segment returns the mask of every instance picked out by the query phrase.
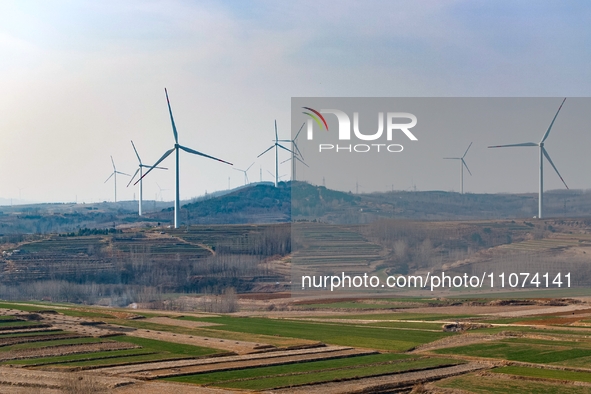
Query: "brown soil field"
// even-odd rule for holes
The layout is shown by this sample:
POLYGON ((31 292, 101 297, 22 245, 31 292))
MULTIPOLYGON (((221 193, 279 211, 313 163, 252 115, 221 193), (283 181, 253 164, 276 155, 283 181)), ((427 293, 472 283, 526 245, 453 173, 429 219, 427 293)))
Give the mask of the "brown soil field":
POLYGON ((82 335, 74 334, 70 334, 64 333, 66 334, 41 335, 16 337, 0 338, 0 347, 7 346, 24 343, 28 343, 59 339, 71 339, 84 337, 82 335))
POLYGON ((551 306, 551 307, 534 305, 530 306, 524 306, 521 308, 515 309, 504 307, 505 311, 495 312, 491 311, 483 313, 503 317, 517 317, 528 316, 551 315, 570 313, 580 310, 589 310, 588 305, 580 304, 573 304, 575 305, 555 306, 551 306))
MULTIPOLYGON (((29 389, 28 393, 34 392, 37 393, 39 389, 60 389, 72 376, 72 374, 67 373, 25 369, 21 368, 15 368, 0 366, 0 392, 4 393, 5 386, 18 386, 29 389)), ((134 380, 127 378, 105 376, 85 374, 77 374, 77 376, 92 378, 101 384, 110 389, 134 383, 134 380)))
POLYGON ((11 350, 7 352, 0 353, 0 362, 4 361, 31 358, 60 356, 74 354, 89 353, 103 351, 108 351, 138 348, 140 347, 129 343, 109 341, 109 342, 92 343, 86 344, 66 345, 50 346, 39 348, 25 349, 11 350))
POLYGON ((434 350, 459 346, 464 346, 491 341, 505 339, 512 336, 504 335, 506 334, 485 335, 469 333, 471 334, 463 334, 455 336, 446 337, 436 341, 418 346, 409 353, 418 353, 429 352, 434 350))
POLYGON ((215 348, 219 350, 241 354, 251 353, 257 350, 260 346, 265 344, 244 341, 240 341, 199 336, 194 336, 183 334, 179 334, 163 331, 155 331, 142 329, 138 329, 126 334, 128 335, 148 339, 152 339, 196 346, 215 348))
POLYGON ((220 324, 208 322, 193 321, 187 320, 174 319, 166 316, 159 317, 155 317, 144 319, 143 321, 160 324, 168 325, 173 326, 177 326, 191 328, 196 328, 214 326, 219 326, 220 324))
POLYGON ((110 332, 106 330, 102 330, 93 325, 84 325, 83 323, 94 322, 91 320, 77 317, 73 317, 60 314, 43 314, 43 321, 49 324, 53 327, 64 331, 77 333, 81 335, 88 336, 99 337, 107 335, 115 334, 115 332, 110 332))
POLYGON ((228 394, 245 393, 245 391, 236 391, 224 389, 209 388, 187 384, 168 382, 167 383, 152 381, 142 382, 132 385, 120 387, 112 391, 112 394, 135 394, 139 393, 146 394, 169 394, 167 393, 176 394, 228 394))
POLYGON ((280 299, 291 298, 291 294, 289 293, 249 293, 245 294, 240 294, 238 299, 259 300, 273 300, 280 299))

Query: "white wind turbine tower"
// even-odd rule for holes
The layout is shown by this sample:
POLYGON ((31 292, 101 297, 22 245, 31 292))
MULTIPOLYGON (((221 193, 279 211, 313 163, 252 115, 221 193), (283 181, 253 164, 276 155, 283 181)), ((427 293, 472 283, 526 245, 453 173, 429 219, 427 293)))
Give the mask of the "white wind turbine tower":
POLYGON ((166 158, 173 152, 176 152, 176 169, 174 216, 174 228, 179 228, 180 195, 180 181, 179 164, 180 150, 193 154, 201 156, 231 165, 233 164, 225 161, 189 148, 181 145, 178 142, 178 135, 173 116, 167 92, 165 87, 165 93, 174 137, 175 143, 173 148, 165 152, 163 156, 137 181, 134 183, 136 184, 166 158))
POLYGON ((489 148, 516 147, 529 147, 531 146, 540 148, 539 165, 539 195, 538 214, 538 218, 543 218, 543 159, 545 157, 554 169, 561 180, 568 190, 568 187, 552 161, 544 146, 545 142, 549 135, 555 121, 566 99, 564 98, 550 125, 539 143, 530 142, 515 144, 495 146, 489 146, 489 148))
MULTIPOLYGON (((127 188, 139 173, 140 178, 139 187, 139 207, 138 211, 140 216, 142 216, 142 211, 143 189, 143 182, 141 178, 143 177, 143 168, 149 168, 150 166, 143 164, 135 146, 132 140, 131 142, 132 146, 136 155, 138 159, 139 164, 138 168, 127 185, 127 188)), ((158 169, 162 169, 166 170, 168 168, 160 167, 155 167, 158 169)))
POLYGON ((275 148, 275 177, 274 175, 275 181, 275 187, 277 187, 279 178, 278 177, 278 164, 279 166, 278 157, 278 148, 281 148, 289 152, 294 153, 290 149, 286 148, 280 144, 279 143, 277 129, 277 124, 275 119, 275 136, 274 145, 273 145, 264 151, 264 152, 257 156, 257 158, 260 157, 270 150, 274 148, 275 148))
POLYGON ((463 172, 464 166, 468 171, 471 176, 472 175, 464 159, 466 155, 472 144, 472 142, 471 142, 462 157, 454 158, 443 158, 445 159, 460 160, 461 174, 461 194, 464 194, 464 184, 463 186, 464 178, 463 172))
POLYGON ((282 164, 290 160, 292 161, 292 179, 291 177, 292 182, 296 180, 296 160, 300 161, 303 164, 307 167, 309 167, 303 160, 303 156, 298 147, 296 142, 299 135, 303 128, 306 123, 304 122, 300 128, 298 132, 293 139, 289 140, 279 140, 279 142, 291 142, 291 148, 292 154, 291 158, 286 160, 280 163, 282 164))
POLYGON ((248 178, 247 171, 254 165, 254 161, 246 170, 239 169, 237 168, 233 168, 233 169, 244 173, 244 183, 246 186, 249 182, 250 183, 248 178))
POLYGON ((104 183, 105 183, 112 177, 114 177, 114 202, 117 202, 117 182, 116 178, 117 174, 126 175, 126 176, 130 176, 131 175, 121 172, 117 171, 112 156, 110 156, 111 158, 113 168, 113 172, 111 174, 104 183))

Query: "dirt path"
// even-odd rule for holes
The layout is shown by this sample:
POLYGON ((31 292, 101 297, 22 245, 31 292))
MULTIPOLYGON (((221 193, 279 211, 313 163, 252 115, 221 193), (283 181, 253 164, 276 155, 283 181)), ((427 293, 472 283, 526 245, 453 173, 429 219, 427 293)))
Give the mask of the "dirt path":
POLYGON ((311 392, 320 392, 324 394, 343 394, 368 393, 391 392, 390 390, 397 388, 408 387, 420 382, 427 382, 453 376, 484 369, 490 368, 489 364, 474 362, 470 363, 454 366, 422 371, 403 373, 377 377, 363 378, 349 381, 328 383, 311 385, 266 391, 263 393, 308 394, 311 392))
POLYGON ((451 336, 418 346, 409 353, 420 353, 427 352, 439 349, 461 346, 465 346, 480 343, 511 338, 512 336, 501 334, 460 334, 462 335, 451 336))

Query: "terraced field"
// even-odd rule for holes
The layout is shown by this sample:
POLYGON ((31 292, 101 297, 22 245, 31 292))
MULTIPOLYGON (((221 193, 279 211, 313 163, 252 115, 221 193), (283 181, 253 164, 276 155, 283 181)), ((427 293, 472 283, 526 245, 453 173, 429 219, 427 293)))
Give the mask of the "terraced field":
POLYGON ((371 271, 368 267, 371 263, 380 260, 383 256, 384 250, 382 246, 369 241, 362 235, 357 227, 300 224, 295 224, 292 229, 293 234, 296 244, 292 258, 292 269, 311 275, 320 272, 325 274, 344 271, 351 275, 371 271))
POLYGON ((516 338, 488 343, 476 344, 446 349, 435 350, 435 353, 443 355, 452 354, 515 361, 530 363, 566 365, 577 365, 577 360, 583 358, 588 363, 591 358, 591 342, 582 340, 570 341, 547 340, 524 338, 516 338))
MULTIPOLYGON (((28 384, 39 389, 58 390, 68 376, 93 377, 113 393, 155 392, 207 393, 256 391, 282 393, 321 392, 325 394, 390 391, 410 392, 415 385, 424 385, 428 389, 457 389, 477 393, 543 392, 588 393, 591 386, 591 327, 579 327, 572 324, 589 318, 591 311, 587 300, 509 300, 465 299, 445 300, 408 298, 384 298, 385 303, 396 303, 407 308, 394 311, 375 310, 363 312, 351 307, 345 314, 346 302, 342 301, 339 313, 301 310, 270 312, 244 312, 240 315, 132 311, 69 305, 36 305, 24 303, 2 303, 0 313, 0 390, 19 384, 28 384), (498 317, 498 311, 522 313, 521 317, 498 317), (45 376, 44 381, 25 382, 34 376, 45 376)), ((351 303, 370 302, 359 298, 351 303)))
POLYGON ((470 374, 446 379, 433 385, 438 388, 442 388, 462 390, 461 392, 476 393, 486 393, 503 394, 526 393, 568 394, 591 394, 591 387, 582 386, 544 379, 540 380, 512 379, 509 375, 493 374, 486 375, 476 374, 470 374))
POLYGON ((290 364, 278 366, 253 368, 244 370, 204 373, 196 375, 189 375, 176 378, 167 378, 167 380, 229 388, 256 390, 276 389, 301 386, 313 383, 317 384, 337 380, 341 381, 431 369, 437 367, 441 368, 461 364, 458 360, 439 358, 410 358, 395 354, 372 355, 352 357, 334 360, 318 361, 313 361, 291 365, 290 364))

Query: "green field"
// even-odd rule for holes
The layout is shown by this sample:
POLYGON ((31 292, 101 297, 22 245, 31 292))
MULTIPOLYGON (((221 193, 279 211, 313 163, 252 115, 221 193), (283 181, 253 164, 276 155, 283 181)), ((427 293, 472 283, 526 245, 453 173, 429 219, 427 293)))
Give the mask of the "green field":
POLYGON ((567 362, 579 358, 591 356, 591 344, 582 342, 552 341, 520 339, 508 339, 505 340, 444 349, 435 350, 435 353, 442 354, 450 354, 481 357, 492 358, 534 363, 541 363, 553 364, 561 362, 567 362))
POLYGON ((76 344, 96 343, 105 341, 105 339, 100 338, 88 337, 69 339, 60 339, 56 335, 56 339, 36 342, 15 344, 16 345, 6 346, 0 347, 0 352, 4 352, 12 350, 17 350, 30 349, 41 348, 49 346, 67 345, 76 344))
POLYGON ((462 315, 436 314, 432 313, 426 314, 422 313, 402 312, 381 313, 363 314, 357 314, 354 312, 350 314, 343 314, 322 316, 323 319, 336 319, 359 320, 420 320, 424 321, 437 320, 449 321, 465 319, 475 317, 472 315, 462 315))
POLYGON ((240 370, 209 373, 168 378, 166 380, 198 384, 207 384, 222 387, 255 390, 259 390, 336 380, 375 376, 406 371, 423 369, 438 366, 459 364, 458 360, 453 360, 438 358, 422 358, 416 359, 406 355, 392 354, 380 354, 341 359, 309 362, 276 366, 244 369, 240 370))
POLYGON ((138 356, 151 355, 155 353, 141 349, 130 349, 128 350, 118 350, 99 352, 76 354, 51 357, 43 357, 28 359, 11 360, 8 364, 15 365, 27 365, 38 366, 56 364, 65 364, 72 365, 72 363, 89 361, 87 362, 97 361, 96 365, 100 363, 99 360, 106 360, 105 363, 110 363, 113 358, 127 358, 127 360, 132 356, 138 356))
POLYGON ((493 369, 492 372, 496 373, 528 377, 548 379, 552 379, 574 381, 591 383, 591 373, 587 372, 553 370, 549 369, 535 368, 512 366, 493 369))
POLYGON ((591 394, 591 387, 580 387, 548 382, 500 379, 487 376, 478 376, 472 374, 450 378, 436 383, 437 387, 457 389, 472 393, 503 394, 530 393, 559 394, 591 394))
MULTIPOLYGON (((215 354, 224 353, 216 349, 167 342, 122 335, 112 337, 108 339, 91 337, 60 339, 61 332, 56 333, 50 333, 51 337, 42 341, 16 344, 0 347, 0 353, 9 352, 16 352, 29 349, 41 349, 67 345, 77 345, 115 341, 128 343, 139 346, 139 348, 107 351, 90 351, 85 353, 69 354, 59 356, 43 357, 35 357, 4 361, 3 364, 20 365, 58 365, 62 367, 84 367, 106 365, 113 365, 158 360, 201 357, 215 354)), ((3 338, 17 337, 24 334, 14 334, 3 338)))
POLYGON ((421 330, 413 330, 403 331, 379 327, 375 327, 347 325, 347 329, 343 329, 344 324, 332 324, 318 323, 279 319, 255 318, 239 318, 223 316, 219 317, 197 318, 188 316, 183 318, 187 320, 204 321, 221 324, 208 328, 215 331, 227 331, 307 339, 336 345, 353 346, 399 352, 408 350, 419 345, 452 335, 452 333, 436 332, 421 330))

